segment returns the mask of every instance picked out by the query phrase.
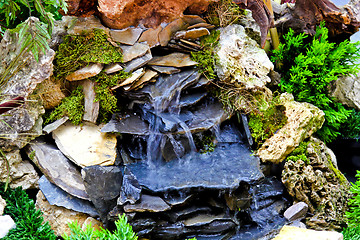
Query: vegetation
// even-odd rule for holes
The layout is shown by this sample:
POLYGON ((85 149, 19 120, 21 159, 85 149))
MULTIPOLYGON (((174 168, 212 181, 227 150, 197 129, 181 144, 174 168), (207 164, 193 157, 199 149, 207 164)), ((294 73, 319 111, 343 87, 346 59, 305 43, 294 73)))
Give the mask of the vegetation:
POLYGON ((7 191, 3 191, 3 184, 0 188, 0 193, 1 197, 5 200, 7 204, 5 208, 4 213, 10 215, 14 220, 16 224, 16 228, 11 230, 2 240, 55 240, 56 236, 50 226, 48 222, 43 223, 44 220, 40 211, 41 210, 36 210, 33 200, 29 198, 25 191, 23 191, 21 187, 14 189, 8 189, 7 191))
POLYGON ((82 230, 80 225, 76 222, 69 223, 69 227, 71 231, 70 235, 64 234, 63 237, 66 240, 137 240, 138 238, 133 231, 131 226, 127 223, 127 219, 124 213, 121 217, 119 214, 119 220, 115 221, 116 228, 113 233, 106 229, 100 229, 100 230, 92 228, 91 225, 87 225, 85 230, 82 230))
POLYGON ((201 153, 213 152, 215 149, 216 145, 215 140, 215 136, 210 132, 212 131, 205 131, 207 132, 197 134, 192 137, 194 137, 194 141, 198 152, 199 151, 201 153))
POLYGON ((344 228, 342 232, 343 236, 343 240, 360 240, 360 226, 355 226, 357 227, 350 227, 344 228))
POLYGON ((50 123, 65 116, 68 116, 70 121, 72 121, 73 124, 78 125, 82 122, 82 120, 84 113, 84 95, 81 87, 77 87, 74 91, 73 90, 70 96, 64 98, 60 104, 50 113, 45 118, 44 124, 50 123))
POLYGON ((304 34, 295 35, 294 31, 290 30, 285 36, 285 44, 280 45, 279 50, 275 50, 273 60, 282 62, 282 69, 281 67, 282 78, 280 84, 281 90, 292 93, 297 101, 311 103, 323 110, 325 114, 325 122, 323 126, 316 134, 325 142, 330 142, 340 135, 339 128, 346 122, 352 112, 346 109, 342 104, 338 103, 330 96, 329 91, 330 84, 337 80, 340 75, 354 74, 359 70, 359 66, 354 62, 360 58, 359 43, 352 43, 345 41, 339 44, 331 43, 328 40, 328 31, 323 22, 317 29, 315 35, 312 40, 307 43, 304 41, 310 39, 304 34))
POLYGON ((237 23, 239 19, 240 19, 247 13, 231 0, 221 0, 211 4, 208 9, 206 19, 209 23, 219 27, 225 27, 229 25, 237 23))
POLYGON ((304 141, 302 142, 301 142, 297 148, 296 148, 287 156, 286 161, 292 161, 297 162, 295 161, 302 160, 304 163, 309 164, 310 164, 310 162, 308 158, 308 154, 307 149, 309 143, 308 141, 304 141))
POLYGON ((347 212, 346 213, 347 222, 349 227, 352 228, 358 228, 359 230, 360 224, 360 170, 359 172, 358 170, 356 176, 357 180, 355 183, 351 183, 351 186, 350 191, 353 195, 353 196, 348 202, 349 207, 349 211, 347 212))
POLYGON ((220 36, 220 31, 218 30, 213 30, 215 31, 211 31, 210 35, 205 36, 201 37, 200 42, 201 45, 203 49, 201 51, 195 52, 191 52, 191 59, 199 63, 198 65, 199 71, 205 75, 208 79, 215 79, 217 76, 214 69, 216 60, 216 56, 214 52, 214 49, 218 43, 220 36))
POLYGON ((350 112, 350 114, 345 123, 341 125, 340 132, 342 137, 347 138, 356 138, 360 137, 360 112, 357 110, 351 109, 350 112))
POLYGON ((104 30, 99 29, 95 29, 91 32, 85 33, 82 35, 69 35, 65 36, 64 41, 60 45, 54 60, 54 74, 56 78, 64 77, 69 74, 81 68, 86 66, 90 63, 100 63, 107 64, 115 62, 122 62, 122 53, 120 48, 112 45, 108 40, 109 36, 105 32, 104 30))

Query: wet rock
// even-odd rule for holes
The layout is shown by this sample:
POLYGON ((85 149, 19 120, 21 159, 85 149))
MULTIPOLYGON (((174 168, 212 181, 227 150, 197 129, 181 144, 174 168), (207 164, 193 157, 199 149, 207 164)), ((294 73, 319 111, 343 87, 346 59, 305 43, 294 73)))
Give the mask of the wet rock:
POLYGON ((109 74, 117 72, 122 70, 124 68, 118 63, 113 63, 108 65, 107 65, 104 70, 106 74, 109 74))
POLYGON ((247 88, 259 87, 263 87, 272 80, 267 75, 274 67, 264 50, 260 48, 256 42, 246 35, 245 30, 242 26, 233 24, 220 30, 220 38, 218 46, 216 47, 215 51, 219 58, 215 66, 215 69, 220 79, 220 80, 232 83, 238 83, 243 85, 247 88))
POLYGON ((162 74, 172 74, 180 72, 181 70, 177 68, 173 67, 157 66, 150 66, 152 69, 162 74))
POLYGON ((176 192, 172 193, 166 193, 163 198, 164 201, 173 207, 176 206, 180 206, 184 205, 190 201, 191 199, 195 197, 195 195, 193 194, 188 194, 176 192))
POLYGON ((208 85, 210 83, 210 79, 209 81, 206 77, 201 77, 197 83, 193 86, 189 87, 193 89, 194 89, 202 87, 208 85))
POLYGON ((175 222, 188 218, 188 220, 192 218, 189 217, 191 217, 198 214, 210 213, 211 211, 212 210, 208 207, 191 206, 184 209, 177 211, 172 212, 172 211, 167 214, 168 217, 170 221, 174 223, 175 222))
POLYGON ((50 226, 57 236, 61 236, 65 233, 70 234, 70 229, 67 224, 76 220, 81 226, 89 216, 87 214, 81 213, 61 207, 50 205, 41 191, 40 190, 36 196, 36 201, 35 205, 37 209, 41 210, 45 222, 49 222, 50 226))
POLYGON ((184 191, 195 188, 210 189, 234 189, 238 187, 241 181, 247 182, 259 180, 263 175, 259 168, 259 161, 248 149, 245 145, 239 144, 219 144, 213 152, 203 154, 193 155, 189 154, 179 161, 171 161, 155 168, 150 168, 148 164, 141 162, 128 165, 131 170, 138 180, 141 186, 154 192, 165 192, 169 190, 173 190, 184 191), (227 161, 221 161, 226 156, 227 161))
POLYGON ((207 92, 200 92, 196 93, 189 95, 182 96, 179 101, 180 102, 176 104, 174 100, 172 102, 169 107, 170 109, 173 108, 181 108, 194 105, 200 101, 206 96, 207 96, 207 92))
POLYGON ((124 71, 126 72, 130 72, 137 69, 142 67, 148 63, 152 58, 152 55, 150 51, 143 56, 135 59, 130 62, 128 62, 125 66, 124 71))
MULTIPOLYGON (((285 208, 286 202, 285 202, 281 200, 279 201, 272 201, 272 204, 263 206, 263 207, 258 209, 255 211, 250 211, 250 216, 253 222, 254 221, 259 227, 263 228, 274 223, 277 225, 284 225, 285 223, 285 219, 280 216, 280 214, 285 208)), ((256 205, 255 208, 257 207, 256 205)))
POLYGON ((124 206, 124 211, 127 212, 163 212, 171 209, 169 205, 163 200, 160 197, 147 195, 146 194, 142 194, 139 202, 134 204, 128 204, 124 206))
POLYGON ((94 217, 98 216, 98 214, 92 203, 89 201, 83 200, 72 196, 67 193, 60 188, 53 184, 44 176, 42 176, 39 181, 39 188, 46 198, 46 199, 51 205, 55 205, 59 207, 63 207, 67 209, 76 211, 81 213, 85 213, 89 215, 94 217))
POLYGON ((185 31, 180 31, 175 34, 175 38, 188 39, 197 39, 203 36, 210 35, 209 29, 201 27, 200 28, 196 28, 185 31))
MULTIPOLYGON (((5 156, 9 163, 10 176, 9 181, 11 188, 16 188, 21 186, 24 190, 38 188, 38 183, 39 177, 33 166, 30 162, 26 160, 22 160, 19 150, 15 150, 11 152, 5 153, 5 156)), ((6 182, 7 178, 7 169, 5 161, 1 160, 0 163, 0 182, 6 182)))
POLYGON ((55 130, 66 122, 69 118, 66 116, 63 117, 57 120, 52 123, 47 125, 43 128, 43 132, 47 134, 48 134, 55 130))
POLYGON ((290 207, 284 212, 284 216, 287 220, 291 221, 300 220, 304 218, 307 213, 308 209, 308 205, 306 203, 302 202, 298 202, 290 207))
POLYGON ((107 222, 106 217, 109 211, 113 209, 116 205, 116 200, 119 196, 121 188, 122 176, 121 169, 117 167, 111 166, 104 167, 96 165, 98 166, 91 166, 83 168, 81 172, 83 178, 86 191, 98 212, 103 222, 107 222))
POLYGON ((94 123, 96 123, 99 113, 99 101, 95 101, 96 97, 95 89, 96 83, 93 81, 86 79, 81 85, 83 86, 84 98, 84 113, 83 120, 88 121, 94 123))
POLYGON ((135 45, 130 46, 126 46, 124 45, 119 47, 122 49, 123 53, 123 62, 125 63, 130 61, 134 59, 142 56, 146 54, 150 49, 148 45, 146 44, 138 43, 133 44, 135 45))
POLYGON ((129 169, 125 167, 124 172, 123 179, 121 187, 120 196, 117 201, 117 205, 123 205, 128 202, 131 204, 135 204, 140 198, 141 191, 141 187, 135 176, 133 175, 129 169))
POLYGON ((204 214, 188 219, 184 221, 184 225, 188 227, 201 226, 208 224, 216 220, 223 219, 224 215, 223 214, 217 215, 204 214))
POLYGON ((63 190, 70 194, 79 198, 89 200, 89 196, 87 194, 85 190, 84 184, 79 171, 77 169, 61 152, 56 146, 51 145, 41 140, 34 140, 28 146, 26 150, 29 157, 43 173, 51 182, 55 184, 63 190))
POLYGON ((236 226, 236 224, 231 220, 224 220, 218 219, 220 220, 215 220, 208 224, 204 226, 203 226, 197 230, 198 234, 204 234, 211 235, 215 234, 217 235, 228 231, 235 228, 236 226))
POLYGON ((170 54, 165 56, 159 57, 155 57, 147 64, 152 65, 161 66, 176 67, 180 67, 193 66, 199 64, 196 62, 191 60, 190 55, 182 53, 172 53, 170 54))
POLYGON ((164 222, 162 223, 157 225, 155 229, 152 232, 156 238, 157 239, 167 240, 171 240, 180 239, 178 238, 189 233, 189 229, 188 231, 187 228, 185 228, 184 224, 180 222, 172 224, 166 223, 168 222, 164 222))
POLYGON ((138 41, 139 43, 143 42, 145 43, 151 48, 156 46, 159 45, 159 34, 162 29, 161 25, 156 28, 150 28, 143 32, 141 36, 138 41))
POLYGON ((108 132, 125 133, 136 135, 148 135, 149 133, 149 126, 145 121, 141 119, 139 115, 135 115, 132 113, 127 114, 115 113, 112 117, 110 121, 101 129, 101 132, 108 133, 108 132))
POLYGON ((358 97, 360 93, 360 83, 359 78, 354 75, 350 75, 348 76, 343 76, 338 78, 338 79, 335 83, 335 88, 332 92, 332 96, 340 102, 350 107, 356 108, 356 109, 360 110, 360 98, 358 97))
POLYGON ((341 240, 343 239, 343 235, 341 233, 333 231, 317 231, 309 229, 306 229, 289 226, 284 226, 281 230, 279 234, 272 240, 298 240, 307 239, 328 240, 341 240))
POLYGON ((103 64, 99 63, 94 63, 75 71, 76 72, 71 73, 64 78, 69 81, 76 81, 81 80, 95 76, 101 72, 103 68, 103 64))
POLYGON ((140 88, 148 82, 154 80, 158 75, 158 73, 149 69, 147 69, 142 77, 132 85, 130 87, 124 86, 124 90, 130 90, 138 88, 140 88))
POLYGON ((76 126, 69 122, 67 122, 54 131, 52 133, 57 145, 63 154, 76 164, 82 167, 94 165, 110 165, 114 164, 116 155, 115 146, 116 148, 116 136, 113 134, 100 132, 100 127, 88 122, 84 122, 82 126, 76 126))
POLYGON ((60 84, 56 83, 52 77, 50 77, 42 82, 38 85, 35 91, 40 97, 42 101, 42 103, 45 109, 50 109, 54 108, 60 104, 63 98, 65 98, 65 94, 61 91, 61 87, 60 84))
POLYGON ((2 215, 4 216, 0 216, 0 238, 4 238, 9 232, 12 229, 16 228, 16 225, 14 221, 11 217, 10 215, 2 215))
POLYGON ((130 45, 134 45, 139 38, 141 34, 144 31, 140 28, 130 28, 132 27, 120 30, 112 30, 110 31, 110 35, 114 41, 124 44, 130 45))
POLYGON ((4 210, 6 206, 6 202, 0 195, 0 216, 3 215, 4 210))
POLYGON ((287 123, 276 133, 273 136, 266 140, 264 144, 258 149, 257 153, 263 162, 269 162, 278 163, 284 160, 288 154, 294 150, 303 140, 309 137, 319 129, 320 129, 324 121, 324 113, 314 105, 304 102, 296 102, 291 94, 283 93, 280 98, 281 103, 286 107, 285 114, 287 117, 287 123))
POLYGON ((282 181, 286 188, 289 195, 293 197, 294 201, 303 201, 309 206, 309 212, 313 214, 311 217, 306 218, 306 225, 314 229, 341 230, 344 223, 344 213, 348 207, 347 203, 349 196, 349 183, 339 170, 334 166, 328 153, 326 145, 318 139, 311 138, 307 146, 307 157, 310 163, 306 163, 301 160, 293 161, 286 161, 282 175, 282 181))
POLYGON ((148 218, 144 218, 146 219, 138 219, 130 222, 130 223, 133 228, 133 232, 134 230, 137 234, 139 236, 146 234, 148 234, 153 230, 156 225, 156 221, 153 221, 155 220, 148 218))

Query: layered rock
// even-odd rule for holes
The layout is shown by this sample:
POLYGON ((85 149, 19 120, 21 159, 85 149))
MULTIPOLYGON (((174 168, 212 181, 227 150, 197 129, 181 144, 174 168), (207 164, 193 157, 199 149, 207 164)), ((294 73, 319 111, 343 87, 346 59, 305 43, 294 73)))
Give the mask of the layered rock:
POLYGON ((284 160, 288 154, 294 150, 303 140, 309 137, 319 129, 320 129, 324 121, 324 113, 314 105, 304 102, 302 103, 294 101, 293 96, 287 93, 283 93, 280 98, 280 102, 286 107, 285 114, 287 118, 287 123, 277 132, 273 136, 266 140, 262 146, 258 149, 257 154, 264 162, 269 162, 278 163, 284 160))
POLYGON ((341 233, 333 231, 318 231, 290 226, 285 226, 281 229, 280 233, 272 240, 300 240, 307 239, 328 240, 341 240, 343 239, 343 235, 341 233))

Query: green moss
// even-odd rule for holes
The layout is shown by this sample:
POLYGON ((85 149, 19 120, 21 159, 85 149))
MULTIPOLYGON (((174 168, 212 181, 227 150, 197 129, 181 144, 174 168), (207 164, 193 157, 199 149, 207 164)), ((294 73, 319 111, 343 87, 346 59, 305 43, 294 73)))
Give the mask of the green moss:
POLYGON ((310 164, 310 160, 308 158, 307 148, 309 143, 310 142, 304 141, 302 142, 301 142, 297 148, 296 148, 287 156, 286 161, 292 161, 297 162, 295 161, 302 160, 304 163, 309 164, 310 164))
POLYGON ((198 151, 199 152, 203 154, 203 153, 212 152, 215 150, 216 145, 215 140, 215 136, 209 131, 207 131, 200 134, 197 134, 193 136, 194 138, 195 145, 198 151))
POLYGON ((67 97, 63 99, 61 103, 51 112, 45 116, 45 119, 44 124, 47 124, 52 122, 63 117, 64 116, 68 116, 70 121, 72 121, 73 124, 78 125, 82 122, 82 120, 84 113, 84 95, 81 87, 79 87, 73 91, 70 96, 67 97))
POLYGON ((360 225, 355 227, 350 227, 344 228, 342 232, 343 236, 343 240, 360 240, 360 225))
POLYGON ((209 23, 219 27, 224 27, 229 25, 238 23, 239 20, 245 15, 246 15, 246 10, 242 9, 231 0, 221 0, 215 2, 211 4, 210 5, 207 12, 206 19, 209 23))
POLYGON ((65 36, 63 43, 60 44, 54 60, 54 75, 58 78, 63 77, 91 63, 100 63, 107 64, 115 62, 122 62, 122 53, 120 48, 114 46, 107 40, 109 37, 104 30, 99 29, 95 29, 91 32, 80 35, 69 35, 65 36))
POLYGON ((212 31, 211 31, 210 35, 204 36, 200 39, 201 46, 203 47, 203 50, 196 52, 191 52, 191 59, 199 63, 198 65, 199 71, 205 75, 208 79, 215 79, 217 76, 214 69, 215 67, 216 60, 217 58, 214 52, 214 48, 218 43, 220 35, 220 31, 216 30, 212 31))

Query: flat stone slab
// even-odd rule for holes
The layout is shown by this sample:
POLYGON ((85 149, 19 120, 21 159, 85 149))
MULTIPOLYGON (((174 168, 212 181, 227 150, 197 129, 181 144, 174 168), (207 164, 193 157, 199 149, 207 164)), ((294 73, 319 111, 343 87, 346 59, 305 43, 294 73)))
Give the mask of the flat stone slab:
POLYGON ((199 64, 196 62, 191 60, 190 56, 189 54, 179 53, 175 52, 165 56, 157 57, 155 57, 147 64, 152 65, 161 66, 176 67, 180 67, 193 66, 199 64))
POLYGON ((71 81, 76 81, 81 80, 95 76, 100 73, 103 68, 103 64, 99 63, 95 63, 80 69, 66 76, 66 80, 71 81))
POLYGON ((101 132, 107 133, 108 132, 124 133, 128 134, 139 135, 148 135, 149 133, 149 125, 145 121, 141 119, 139 115, 136 115, 132 113, 128 114, 114 113, 110 121, 101 129, 101 132))
POLYGON ((64 207, 71 210, 88 214, 93 217, 95 217, 99 215, 96 210, 92 203, 89 201, 83 200, 72 196, 61 189, 54 184, 53 184, 43 175, 38 182, 39 182, 39 187, 40 189, 43 193, 47 200, 51 205, 55 205, 60 207, 64 207))
POLYGON ((142 194, 142 195, 139 202, 134 204, 125 205, 124 207, 124 211, 127 212, 163 212, 171 209, 171 207, 163 200, 159 197, 157 196, 153 196, 142 194))
POLYGON ((146 54, 150 49, 150 47, 146 44, 136 43, 132 46, 125 46, 127 45, 120 46, 123 52, 123 62, 125 63, 130 61, 134 59, 142 56, 146 54))
POLYGON ((344 236, 340 233, 333 231, 317 231, 309 229, 305 229, 296 227, 288 226, 284 226, 281 230, 279 234, 272 240, 301 240, 306 239, 327 240, 342 240, 344 236))
POLYGON ((129 45, 134 45, 139 38, 141 34, 144 31, 140 28, 125 28, 127 29, 119 30, 112 30, 110 31, 110 35, 114 41, 129 45))
POLYGON ((242 181, 246 182, 250 182, 258 180, 264 176, 259 167, 259 159, 253 155, 246 145, 237 143, 235 144, 219 144, 213 152, 203 154, 195 153, 192 155, 189 154, 179 161, 177 160, 171 161, 159 166, 152 166, 144 161, 137 162, 128 166, 139 182, 141 186, 154 192, 166 192, 170 190, 187 190, 192 188, 219 189, 228 190, 237 188, 242 181))

